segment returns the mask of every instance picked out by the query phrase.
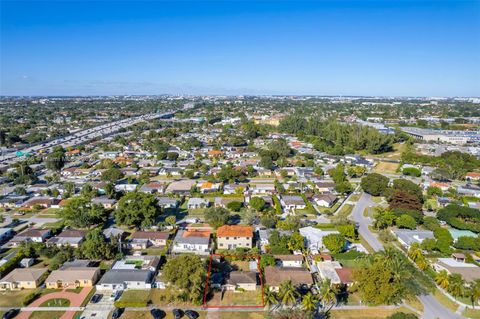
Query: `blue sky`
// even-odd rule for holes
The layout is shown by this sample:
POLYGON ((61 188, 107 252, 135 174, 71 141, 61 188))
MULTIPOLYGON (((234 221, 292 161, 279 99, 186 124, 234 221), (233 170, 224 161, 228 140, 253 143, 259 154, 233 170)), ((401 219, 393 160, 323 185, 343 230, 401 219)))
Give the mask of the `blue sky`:
POLYGON ((285 94, 429 96, 480 96, 480 1, 415 1, 411 0, 393 1, 256 1, 173 2, 161 1, 51 1, 0 1, 0 95, 99 95, 122 94, 285 94))

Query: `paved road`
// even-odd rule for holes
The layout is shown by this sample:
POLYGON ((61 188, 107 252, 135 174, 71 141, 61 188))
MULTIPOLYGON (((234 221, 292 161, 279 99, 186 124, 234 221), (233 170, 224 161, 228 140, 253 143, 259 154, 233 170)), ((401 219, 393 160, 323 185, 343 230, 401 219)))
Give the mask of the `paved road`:
POLYGON ((370 195, 363 192, 362 194, 352 211, 351 217, 358 225, 358 230, 360 234, 365 240, 373 249, 374 251, 378 251, 383 250, 383 246, 374 234, 369 230, 368 226, 371 224, 372 220, 370 217, 364 217, 363 214, 365 208, 377 205, 372 200, 370 195))
MULTIPOLYGON (((360 235, 364 238, 373 249, 375 251, 383 250, 383 246, 374 234, 370 230, 368 227, 372 221, 370 217, 364 217, 363 214, 365 208, 371 206, 376 206, 377 204, 371 200, 371 196, 365 193, 363 193, 352 211, 351 217, 359 226, 358 230, 360 235)), ((418 297, 423 304, 424 308, 422 319, 460 319, 464 317, 454 313, 450 310, 446 308, 431 295, 423 295, 418 297)))

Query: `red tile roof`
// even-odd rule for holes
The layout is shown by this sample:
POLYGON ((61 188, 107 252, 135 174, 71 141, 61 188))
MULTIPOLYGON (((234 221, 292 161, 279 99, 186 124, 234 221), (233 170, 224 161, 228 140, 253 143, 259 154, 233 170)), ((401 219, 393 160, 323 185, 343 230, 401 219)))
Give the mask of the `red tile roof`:
POLYGON ((226 225, 219 227, 217 230, 217 237, 253 237, 253 228, 252 226, 230 225, 226 225))

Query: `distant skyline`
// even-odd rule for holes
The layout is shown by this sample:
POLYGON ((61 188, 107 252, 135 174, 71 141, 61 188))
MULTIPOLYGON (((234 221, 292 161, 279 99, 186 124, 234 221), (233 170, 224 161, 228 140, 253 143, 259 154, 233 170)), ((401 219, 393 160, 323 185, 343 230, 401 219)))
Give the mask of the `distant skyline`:
POLYGON ((396 1, 383 0, 369 1, 215 1, 211 2, 165 1, 10 1, 0 0, 0 95, 151 95, 170 94, 213 95, 333 95, 388 96, 480 96, 480 1, 443 0, 435 1, 410 0, 396 1))

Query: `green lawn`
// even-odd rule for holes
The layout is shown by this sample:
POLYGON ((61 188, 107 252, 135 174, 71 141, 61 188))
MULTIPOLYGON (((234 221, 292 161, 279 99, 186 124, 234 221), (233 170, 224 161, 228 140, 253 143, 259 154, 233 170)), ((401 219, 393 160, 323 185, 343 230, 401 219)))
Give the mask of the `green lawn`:
POLYGON ((68 299, 60 298, 54 298, 56 299, 51 299, 46 301, 39 306, 41 307, 67 307, 70 305, 70 301, 68 299))
POLYGON ((246 291, 242 292, 230 291, 226 291, 224 294, 223 299, 221 299, 221 292, 216 292, 213 297, 208 303, 209 306, 230 306, 249 305, 253 306, 262 305, 261 292, 259 289, 255 291, 246 291))
POLYGON ((354 206, 349 204, 345 204, 333 217, 333 218, 342 219, 346 218, 350 215, 352 211, 354 206))
POLYGON ((29 319, 58 319, 65 313, 62 311, 35 311, 30 315, 29 319))
POLYGON ((148 290, 127 290, 122 293, 122 294, 119 300, 114 303, 120 307, 128 306, 129 307, 143 307, 147 305, 150 301, 150 291, 148 290))
POLYGON ((462 312, 462 316, 469 318, 476 319, 480 319, 480 309, 474 309, 476 310, 470 309, 466 309, 462 312))
POLYGON ((22 306, 22 302, 27 295, 35 291, 35 289, 23 289, 25 290, 13 291, 4 291, 0 292, 0 307, 15 307, 22 306))
POLYGON ((396 312, 400 312, 411 313, 409 309, 402 307, 397 308, 399 309, 388 309, 376 308, 372 307, 372 308, 361 309, 349 310, 334 310, 330 311, 330 319, 382 319, 388 317, 396 312))

